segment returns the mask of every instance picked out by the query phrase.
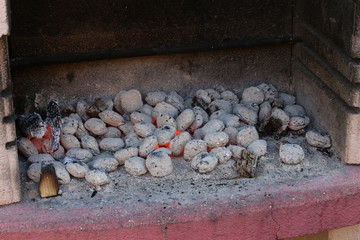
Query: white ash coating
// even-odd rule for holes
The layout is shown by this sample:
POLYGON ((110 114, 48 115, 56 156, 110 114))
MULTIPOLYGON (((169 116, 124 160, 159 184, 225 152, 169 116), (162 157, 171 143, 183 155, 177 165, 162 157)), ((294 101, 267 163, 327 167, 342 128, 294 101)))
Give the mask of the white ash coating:
POLYGON ((87 135, 88 136, 83 136, 81 139, 81 145, 83 149, 86 149, 90 151, 93 155, 97 155, 101 153, 100 152, 99 146, 97 141, 93 136, 87 135))
POLYGON ((126 135, 124 139, 125 143, 125 146, 128 147, 137 147, 135 148, 139 147, 143 140, 140 138, 139 138, 137 134, 133 132, 130 132, 130 133, 126 135))
POLYGON ((174 137, 170 142, 170 148, 174 156, 178 156, 182 154, 184 150, 184 148, 187 142, 188 142, 191 140, 191 136, 187 131, 183 132, 174 137))
POLYGON ((62 146, 63 146, 65 150, 68 150, 75 147, 80 147, 80 143, 78 139, 73 135, 67 134, 61 134, 60 138, 60 142, 62 146))
POLYGON ((184 131, 191 126, 195 119, 195 114, 193 110, 191 109, 185 109, 184 111, 180 113, 176 120, 177 124, 177 129, 181 131, 184 131))
POLYGON ((271 84, 267 83, 264 83, 260 84, 256 87, 262 90, 264 94, 264 100, 266 101, 268 100, 273 101, 278 96, 278 92, 276 88, 271 84))
POLYGON ((225 146, 228 142, 229 141, 229 137, 227 133, 223 132, 212 132, 214 133, 209 133, 204 136, 204 141, 206 142, 207 146, 207 147, 212 148, 225 146))
POLYGON ((200 107, 198 106, 197 106, 193 108, 193 110, 195 114, 195 115, 199 114, 201 115, 203 119, 203 123, 207 123, 209 121, 209 117, 206 111, 200 107))
POLYGON ((212 112, 214 112, 218 110, 222 110, 226 113, 231 113, 232 111, 232 106, 231 102, 223 99, 219 100, 214 100, 214 101, 210 103, 209 108, 212 112))
POLYGON ((238 132, 237 128, 233 127, 228 127, 224 129, 224 132, 228 134, 229 138, 229 142, 228 143, 233 145, 237 144, 237 136, 238 132))
POLYGON ((215 156, 206 152, 202 152, 194 156, 194 157, 191 161, 191 167, 196 170, 197 170, 201 173, 206 173, 210 172, 217 166, 218 160, 215 156))
POLYGON ((145 165, 145 159, 140 157, 134 156, 136 157, 132 157, 126 160, 124 165, 126 172, 134 176, 139 176, 145 174, 147 171, 147 169, 145 165))
MULTIPOLYGON (((73 158, 69 157, 64 157, 61 162, 65 165, 67 165, 67 164, 75 162, 75 160, 73 158)), ((81 161, 76 161, 79 162, 81 161)))
POLYGON ((131 113, 141 109, 141 108, 143 105, 142 97, 140 92, 138 90, 132 89, 125 92, 120 95, 120 99, 121 107, 125 113, 131 113))
POLYGON ((33 163, 40 162, 55 161, 55 159, 49 154, 43 153, 41 154, 32 154, 27 160, 28 162, 33 163))
POLYGON ((160 115, 158 114, 164 113, 175 118, 178 116, 178 109, 172 105, 168 103, 164 102, 159 102, 154 108, 152 112, 152 117, 154 117, 155 119, 160 115))
POLYGON ((291 95, 292 94, 282 93, 283 92, 279 93, 278 98, 284 101, 285 105, 294 105, 296 103, 296 99, 295 96, 291 95))
POLYGON ((286 130, 288 126, 290 121, 290 117, 288 116, 286 112, 281 109, 277 108, 274 108, 272 111, 272 118, 280 120, 280 121, 282 124, 282 126, 280 128, 278 133, 280 133, 286 130))
POLYGON ((119 138, 104 138, 100 141, 99 145, 100 149, 104 150, 105 151, 117 151, 121 149, 125 146, 123 139, 119 138))
POLYGON ((102 121, 109 125, 116 127, 117 127, 125 123, 125 121, 123 117, 118 113, 114 111, 110 110, 106 110, 104 111, 99 113, 98 115, 102 121))
POLYGON ((69 134, 74 135, 76 133, 79 123, 78 125, 78 120, 74 119, 70 117, 66 117, 62 120, 63 122, 61 132, 63 134, 69 134))
POLYGON ((210 152, 210 154, 214 155, 218 160, 218 163, 221 164, 225 163, 226 162, 231 159, 232 155, 232 154, 231 150, 225 147, 215 147, 217 148, 213 148, 210 152))
POLYGON ((51 154, 51 155, 54 159, 59 160, 63 159, 65 156, 65 150, 60 144, 59 147, 57 150, 52 153, 51 154))
POLYGON ((206 152, 207 150, 207 145, 205 141, 201 140, 192 140, 185 144, 184 151, 184 159, 187 160, 191 160, 193 157, 202 152, 206 152))
POLYGON ((328 148, 331 147, 331 141, 330 136, 324 134, 324 135, 318 132, 314 131, 308 131, 305 136, 306 140, 308 144, 314 147, 324 148, 328 148))
POLYGON ((89 119, 89 116, 86 114, 88 105, 89 105, 84 99, 80 99, 77 103, 76 108, 76 113, 80 116, 83 121, 85 121, 89 119))
POLYGON ((149 172, 152 176, 159 177, 163 177, 170 174, 171 173, 173 169, 173 165, 171 157, 166 153, 162 151, 157 151, 159 152, 153 152, 148 155, 145 162, 147 168, 149 172))
POLYGON ((153 134, 156 129, 156 128, 153 124, 149 123, 143 123, 139 122, 141 123, 136 123, 134 126, 134 130, 137 135, 144 138, 149 136, 153 135, 153 134))
POLYGON ((195 93, 195 97, 199 100, 197 101, 200 101, 205 104, 210 104, 212 100, 211 97, 207 91, 202 89, 200 89, 195 93))
POLYGON ((70 150, 66 152, 65 156, 73 159, 86 162, 92 159, 93 156, 90 150, 86 149, 78 148, 71 148, 70 150))
POLYGON ((142 108, 139 110, 140 112, 150 116, 152 115, 153 107, 148 104, 144 104, 142 108))
POLYGON ((127 91, 123 90, 120 90, 115 96, 113 100, 114 105, 113 106, 116 110, 118 113, 123 114, 124 114, 124 110, 122 109, 121 102, 121 95, 125 93, 127 91))
POLYGON ((222 131, 225 127, 224 122, 218 119, 213 119, 209 121, 201 128, 201 131, 203 135, 204 136, 209 133, 222 131))
POLYGON ((31 141, 27 138, 22 137, 18 142, 17 147, 18 145, 18 150, 27 158, 32 155, 38 153, 38 151, 31 141))
POLYGON ((146 94, 145 101, 151 106, 155 106, 160 102, 162 102, 166 100, 167 94, 165 92, 161 91, 153 91, 155 92, 150 92, 146 94))
POLYGON ((154 136, 158 137, 157 138, 158 144, 160 145, 164 145, 169 143, 174 136, 176 129, 175 127, 168 125, 164 125, 154 131, 154 136))
POLYGON ((279 149, 279 153, 280 161, 286 164, 293 165, 299 164, 305 157, 305 155, 304 151, 300 145, 294 144, 281 144, 279 149))
POLYGON ((93 158, 91 162, 88 163, 88 166, 92 169, 98 169, 103 170, 106 172, 111 172, 116 170, 119 165, 119 162, 115 159, 113 155, 108 153, 103 153, 93 158))
POLYGON ((212 89, 205 89, 205 91, 207 91, 210 97, 213 101, 216 100, 220 99, 220 97, 221 97, 219 92, 214 89, 210 88, 212 89))
POLYGON ((193 133, 193 139, 197 139, 196 140, 200 139, 201 140, 202 139, 204 135, 201 130, 203 129, 196 129, 193 133))
POLYGON ((54 161, 52 164, 54 167, 56 175, 58 179, 59 183, 65 185, 70 183, 71 179, 70 175, 67 170, 66 171, 65 165, 60 162, 54 161))
POLYGON ((78 123, 78 124, 81 123, 83 123, 83 121, 79 115, 80 114, 75 113, 71 113, 69 116, 69 118, 71 118, 79 122, 78 123))
POLYGON ((259 139, 259 136, 257 131, 255 127, 253 126, 248 125, 240 128, 239 127, 239 131, 237 135, 237 144, 243 147, 248 147, 250 143, 254 141, 259 139))
POLYGON ((293 117, 297 116, 300 117, 304 117, 306 114, 306 112, 303 106, 295 104, 291 105, 286 105, 284 109, 284 110, 287 114, 288 116, 293 117))
POLYGON ((225 90, 227 91, 223 91, 220 96, 221 96, 221 98, 230 102, 233 104, 237 104, 239 103, 239 99, 237 95, 231 91, 229 90, 225 90))
POLYGON ((164 125, 170 125, 176 127, 177 127, 177 124, 175 119, 171 116, 165 113, 161 113, 157 116, 156 121, 157 128, 158 127, 160 127, 164 125))
POLYGON ((87 120, 84 125, 86 129, 90 132, 95 135, 103 135, 108 131, 106 127, 106 125, 101 119, 95 118, 91 118, 87 120))
POLYGON ((130 158, 135 157, 137 157, 139 153, 139 149, 136 147, 130 147, 123 149, 119 150, 114 153, 114 157, 118 160, 119 164, 120 165, 124 165, 125 161, 130 158))
POLYGON ((257 156, 262 156, 266 154, 267 150, 267 142, 265 140, 259 139, 250 143, 247 148, 248 151, 256 155, 257 156))
POLYGON ((126 123, 118 127, 121 131, 122 132, 126 135, 130 133, 136 131, 134 130, 134 126, 130 121, 126 121, 128 122, 124 122, 126 123))
POLYGON ((107 107, 106 111, 107 110, 112 110, 114 107, 114 103, 112 99, 108 97, 104 98, 103 99, 103 100, 105 104, 107 107))
POLYGON ((87 173, 85 176, 86 181, 92 185, 96 186, 100 186, 106 184, 107 184, 111 181, 110 180, 106 174, 107 173, 97 170, 92 170, 88 172, 87 173))
POLYGON ((218 110, 216 111, 211 114, 209 119, 211 120, 214 119, 218 119, 222 120, 222 119, 221 117, 225 115, 226 114, 228 114, 223 110, 218 110))
POLYGON ((240 120, 241 120, 250 125, 254 125, 256 124, 258 120, 258 116, 257 111, 255 111, 242 104, 238 104, 234 106, 233 113, 238 116, 239 116, 240 120))
MULTIPOLYGON (((79 120, 78 121, 78 127, 74 135, 78 138, 80 139, 80 138, 84 136, 89 135, 89 133, 86 129, 84 125, 84 124, 81 119, 79 120)), ((76 115, 78 116, 79 115, 77 114, 73 116, 77 116, 76 115)), ((71 115, 70 116, 71 118, 71 115)))
POLYGON ((190 125, 188 129, 190 130, 188 131, 194 132, 194 131, 202 126, 204 122, 204 120, 201 114, 200 113, 196 113, 195 116, 195 118, 191 125, 190 125))
POLYGON ((245 104, 248 103, 254 103, 258 105, 262 103, 263 102, 265 97, 263 91, 260 89, 256 87, 250 87, 243 90, 242 97, 241 102, 245 104))
POLYGON ((174 91, 171 91, 166 98, 165 102, 170 104, 172 105, 180 111, 180 112, 184 110, 184 100, 179 94, 174 91))
POLYGON ((27 176, 33 181, 37 183, 41 182, 40 181, 41 173, 41 163, 39 162, 35 163, 33 163, 28 167, 27 172, 27 176))
POLYGON ((272 111, 272 109, 271 105, 269 101, 264 101, 260 106, 259 112, 258 115, 258 121, 261 123, 265 122, 270 119, 272 111))
POLYGON ((134 112, 130 114, 130 121, 134 124, 142 122, 145 123, 151 123, 152 121, 151 115, 150 117, 149 115, 142 113, 138 112, 134 112))
POLYGON ((120 130, 118 128, 114 127, 107 127, 108 132, 103 135, 99 136, 101 138, 120 138, 122 134, 120 130))
POLYGON ((162 151, 169 155, 173 154, 172 153, 171 149, 170 149, 166 147, 160 147, 153 151, 153 152, 157 152, 162 151))
POLYGON ((142 143, 140 144, 139 149, 139 156, 142 157, 147 157, 149 153, 153 151, 156 147, 158 144, 158 142, 156 136, 148 136, 150 137, 146 137, 142 143))
POLYGON ((232 153, 232 157, 238 159, 240 159, 242 155, 243 150, 245 150, 245 148, 237 145, 229 145, 228 148, 232 153))
POLYGON ((69 173, 72 176, 76 178, 85 178, 86 173, 89 171, 89 167, 85 164, 80 162, 81 163, 75 162, 71 163, 69 163, 66 165, 66 169, 69 173))
POLYGON ((289 129, 294 130, 296 131, 304 128, 309 125, 310 121, 310 119, 306 116, 304 117, 290 117, 289 126, 288 124, 289 129))
POLYGON ((225 127, 230 127, 239 128, 241 126, 240 122, 240 118, 237 116, 233 114, 225 114, 219 117, 219 119, 223 121, 225 125, 225 127))

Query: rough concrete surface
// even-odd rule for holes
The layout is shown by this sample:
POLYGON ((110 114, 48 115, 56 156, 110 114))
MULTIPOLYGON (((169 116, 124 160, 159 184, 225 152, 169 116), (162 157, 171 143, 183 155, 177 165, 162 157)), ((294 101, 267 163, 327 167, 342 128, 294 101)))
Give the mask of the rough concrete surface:
POLYGON ((291 73, 291 45, 275 45, 277 46, 226 50, 184 54, 176 54, 146 57, 127 58, 110 60, 40 66, 12 69, 12 75, 14 86, 14 99, 16 108, 19 113, 24 109, 25 97, 40 93, 49 98, 58 98, 60 104, 72 104, 80 98, 93 99, 97 96, 114 97, 120 90, 137 89, 143 94, 157 90, 176 91, 182 95, 193 93, 200 88, 221 87, 231 90, 236 90, 239 94, 244 88, 265 82, 274 84, 279 90, 288 92, 292 90, 291 73))
POLYGON ((9 25, 9 21, 8 4, 8 0, 0 0, 0 37, 2 37, 4 35, 9 35, 10 31, 9 25))
POLYGON ((199 200, 206 202, 207 199, 220 199, 229 197, 233 195, 241 194, 241 189, 252 188, 258 188, 258 192, 264 190, 266 185, 271 185, 280 182, 290 184, 300 181, 330 174, 333 170, 344 167, 332 150, 328 151, 331 157, 326 156, 328 153, 321 152, 308 145, 304 137, 299 137, 291 135, 284 137, 280 140, 300 144, 305 150, 306 159, 299 165, 286 165, 280 162, 277 147, 278 141, 271 137, 264 138, 268 141, 268 153, 260 159, 256 175, 256 178, 250 179, 240 178, 236 170, 235 160, 230 160, 223 164, 218 165, 213 172, 206 174, 202 174, 192 169, 189 162, 181 158, 173 158, 174 170, 171 174, 162 178, 152 177, 148 172, 146 175, 135 177, 127 173, 122 165, 117 171, 109 173, 111 181, 108 185, 102 186, 102 190, 97 192, 92 198, 95 189, 83 180, 73 179, 69 185, 61 185, 62 195, 55 198, 47 199, 40 199, 37 192, 37 184, 28 180, 23 175, 23 190, 24 202, 35 202, 40 206, 45 206, 49 204, 65 210, 70 206, 86 204, 89 202, 95 202, 101 199, 101 202, 110 202, 115 201, 119 203, 136 202, 140 202, 148 204, 167 204, 174 201, 180 205, 185 206, 199 200))
POLYGON ((239 178, 233 170, 233 162, 229 161, 226 165, 218 166, 212 174, 199 174, 190 168, 189 163, 180 158, 174 159, 175 172, 163 178, 155 178, 148 176, 134 177, 127 173, 122 165, 116 172, 110 173, 111 182, 97 192, 83 181, 73 179, 70 184, 61 186, 62 195, 54 198, 40 199, 37 192, 37 185, 22 177, 24 200, 21 204, 0 208, 0 236, 9 239, 37 239, 46 237, 48 239, 67 239, 71 237, 78 239, 117 239, 121 238, 132 239, 217 239, 222 237, 229 239, 279 239, 320 232, 329 229, 337 228, 357 223, 356 214, 360 211, 357 205, 360 195, 358 191, 360 169, 343 165, 335 155, 329 157, 307 145, 303 137, 295 138, 289 135, 284 140, 302 145, 306 153, 306 159, 303 163, 293 166, 280 164, 276 149, 277 140, 266 138, 269 143, 269 153, 261 158, 255 179, 239 178), (351 210, 352 214, 343 216, 342 212, 351 210))

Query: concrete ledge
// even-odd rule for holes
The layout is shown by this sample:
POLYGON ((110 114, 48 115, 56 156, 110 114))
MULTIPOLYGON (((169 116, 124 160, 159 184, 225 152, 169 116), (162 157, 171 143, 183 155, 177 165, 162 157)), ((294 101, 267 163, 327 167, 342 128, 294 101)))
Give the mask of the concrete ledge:
POLYGON ((344 101, 351 107, 360 107, 360 88, 352 83, 341 74, 328 64, 327 64, 325 60, 319 56, 313 51, 303 43, 298 43, 294 48, 294 54, 302 63, 306 63, 306 66, 326 84, 333 91, 344 101))
POLYGON ((0 39, 0 110, 1 114, 0 121, 0 205, 9 204, 15 202, 19 202, 21 197, 20 188, 19 171, 18 156, 16 146, 16 134, 14 116, 13 118, 14 111, 11 90, 11 84, 8 61, 7 40, 7 36, 2 36, 0 39))
POLYGON ((359 223, 360 207, 360 168, 356 166, 344 166, 343 168, 335 170, 328 175, 298 182, 281 182, 269 184, 260 190, 252 187, 232 192, 233 194, 209 200, 204 205, 204 199, 197 199, 186 205, 180 205, 169 198, 164 204, 153 204, 130 201, 124 204, 116 199, 109 200, 92 198, 80 200, 76 200, 71 204, 63 206, 52 205, 50 200, 47 205, 41 206, 35 203, 28 203, 16 204, 0 208, 0 239, 99 239, 248 239, 279 239, 304 235, 352 225, 359 223))
POLYGON ((8 11, 9 7, 8 6, 9 4, 7 0, 0 0, 0 37, 2 37, 4 35, 8 35, 10 34, 9 19, 8 11))
POLYGON ((329 133, 332 139, 332 144, 339 154, 343 161, 349 164, 360 164, 359 152, 360 140, 359 132, 360 130, 360 114, 358 109, 349 107, 346 103, 329 88, 324 83, 326 81, 317 76, 305 66, 302 62, 297 59, 294 61, 293 70, 294 85, 297 98, 297 101, 307 109, 309 115, 317 121, 311 121, 319 128, 329 133))
POLYGON ((315 28, 311 25, 300 19, 294 19, 294 33, 304 41, 306 45, 315 51, 320 56, 326 60, 330 65, 336 69, 342 74, 350 81, 354 83, 359 83, 360 79, 360 66, 359 62, 355 59, 349 56, 337 46, 328 38, 322 34, 315 28))

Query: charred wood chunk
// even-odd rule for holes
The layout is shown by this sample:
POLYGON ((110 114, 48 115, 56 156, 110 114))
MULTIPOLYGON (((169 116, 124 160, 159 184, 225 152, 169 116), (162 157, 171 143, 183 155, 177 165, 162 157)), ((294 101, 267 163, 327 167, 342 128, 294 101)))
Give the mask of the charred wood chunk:
POLYGON ((258 162, 258 157, 254 154, 244 149, 242 152, 241 157, 242 158, 238 159, 236 168, 240 175, 240 176, 248 178, 252 178, 255 176, 257 164, 258 162))
POLYGON ((30 137, 34 137, 39 138, 43 137, 46 131, 46 125, 39 114, 38 113, 34 113, 30 114, 17 116, 16 122, 19 128, 22 132, 23 133, 30 137))
POLYGON ((53 100, 52 100, 48 103, 47 110, 47 115, 46 122, 50 129, 51 143, 51 151, 55 151, 59 148, 60 142, 60 136, 62 125, 61 115, 59 107, 57 101, 53 100))
POLYGON ((281 132, 282 125, 283 125, 280 119, 272 117, 269 118, 271 119, 269 119, 260 125, 259 130, 264 136, 267 136, 277 134, 281 132))
POLYGON ((109 106, 105 101, 104 99, 100 98, 96 98, 93 103, 90 104, 86 109, 86 113, 91 117, 98 117, 98 114, 108 109, 109 107, 109 106))

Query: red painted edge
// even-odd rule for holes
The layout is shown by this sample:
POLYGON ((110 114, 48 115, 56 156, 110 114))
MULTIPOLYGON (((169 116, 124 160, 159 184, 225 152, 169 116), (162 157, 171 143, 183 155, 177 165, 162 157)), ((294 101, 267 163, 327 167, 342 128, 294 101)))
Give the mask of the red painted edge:
POLYGON ((345 166, 344 168, 334 171, 331 175, 295 183, 291 185, 282 183, 270 185, 266 188, 266 192, 247 189, 246 195, 238 198, 228 197, 215 201, 211 201, 204 205, 199 201, 185 206, 180 206, 175 203, 169 203, 166 209, 159 205, 149 205, 142 203, 135 203, 125 206, 113 203, 100 206, 95 204, 66 208, 66 211, 48 207, 39 207, 34 203, 22 203, 0 207, 0 239, 61 239, 155 239, 245 239, 249 240, 278 239, 299 236, 352 225, 360 223, 360 166, 345 166))

